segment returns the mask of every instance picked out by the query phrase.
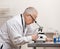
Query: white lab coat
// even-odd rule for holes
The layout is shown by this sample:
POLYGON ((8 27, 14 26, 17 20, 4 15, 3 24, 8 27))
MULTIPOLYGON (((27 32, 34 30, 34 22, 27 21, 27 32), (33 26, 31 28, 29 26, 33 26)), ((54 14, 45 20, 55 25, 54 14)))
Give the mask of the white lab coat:
POLYGON ((0 35, 2 36, 0 36, 3 41, 2 40, 3 48, 4 49, 19 49, 20 46, 30 41, 32 41, 31 33, 32 34, 34 34, 35 33, 33 29, 32 30, 31 25, 28 25, 26 28, 24 34, 23 32, 23 28, 22 24, 21 17, 20 15, 16 15, 16 16, 6 22, 1 28, 1 34, 0 35))

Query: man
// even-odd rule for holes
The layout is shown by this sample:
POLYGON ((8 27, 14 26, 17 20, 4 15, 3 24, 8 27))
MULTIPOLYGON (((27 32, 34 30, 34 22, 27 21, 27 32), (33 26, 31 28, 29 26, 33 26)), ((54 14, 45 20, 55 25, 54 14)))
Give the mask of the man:
POLYGON ((35 41, 38 37, 38 35, 32 30, 34 29, 32 29, 30 24, 34 22, 36 18, 38 13, 37 12, 35 8, 33 7, 29 7, 27 8, 26 8, 23 14, 16 15, 16 16, 9 20, 1 27, 1 31, 2 35, 1 37, 3 41, 2 40, 3 45, 3 49, 21 49, 21 45, 22 45, 33 40, 35 41))

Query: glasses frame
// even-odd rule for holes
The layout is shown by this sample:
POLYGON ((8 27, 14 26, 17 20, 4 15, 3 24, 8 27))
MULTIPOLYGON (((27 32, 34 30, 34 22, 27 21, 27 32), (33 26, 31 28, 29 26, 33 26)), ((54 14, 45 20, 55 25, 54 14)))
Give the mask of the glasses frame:
POLYGON ((37 21, 30 15, 34 22, 36 23, 37 21))

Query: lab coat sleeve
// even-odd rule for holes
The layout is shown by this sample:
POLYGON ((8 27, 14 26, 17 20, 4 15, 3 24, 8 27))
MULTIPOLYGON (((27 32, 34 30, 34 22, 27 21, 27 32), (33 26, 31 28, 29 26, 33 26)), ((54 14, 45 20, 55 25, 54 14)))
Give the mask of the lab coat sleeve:
POLYGON ((7 41, 8 38, 9 40, 7 30, 7 26, 5 22, 1 27, 0 29, 1 33, 0 31, 0 36, 3 41, 7 41))
POLYGON ((19 27, 18 30, 20 28, 20 32, 19 33, 15 26, 18 24, 14 25, 12 25, 8 23, 8 30, 9 34, 8 32, 10 38, 14 45, 18 45, 16 46, 20 45, 20 46, 30 41, 32 41, 32 37, 30 36, 23 36, 22 33, 23 33, 21 27, 19 27))

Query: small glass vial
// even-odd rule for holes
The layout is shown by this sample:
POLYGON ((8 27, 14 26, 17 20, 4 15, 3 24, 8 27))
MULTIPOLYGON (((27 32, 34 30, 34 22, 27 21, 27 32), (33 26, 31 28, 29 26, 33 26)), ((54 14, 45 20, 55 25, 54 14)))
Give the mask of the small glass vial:
POLYGON ((58 41, 60 44, 60 34, 58 37, 58 41))
POLYGON ((57 39, 56 40, 57 36, 56 38, 56 33, 54 33, 53 38, 53 42, 56 43, 57 39))

